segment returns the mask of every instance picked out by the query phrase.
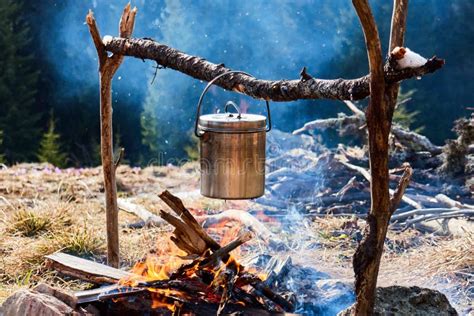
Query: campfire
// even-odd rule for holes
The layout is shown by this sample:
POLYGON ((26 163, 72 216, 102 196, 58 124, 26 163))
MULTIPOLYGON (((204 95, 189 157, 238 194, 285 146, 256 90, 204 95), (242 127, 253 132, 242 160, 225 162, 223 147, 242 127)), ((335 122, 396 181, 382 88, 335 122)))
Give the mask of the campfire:
MULTIPOLYGON (((160 217, 174 227, 173 234, 170 238, 177 248, 176 253, 169 253, 165 260, 156 252, 149 253, 145 259, 137 263, 129 273, 112 277, 117 280, 114 285, 76 293, 79 303, 85 304, 98 303, 102 307, 119 313, 148 310, 154 314, 170 314, 177 315, 189 313, 200 314, 228 314, 239 311, 247 315, 261 315, 291 312, 295 311, 295 296, 291 293, 279 291, 273 286, 292 262, 288 259, 279 262, 275 260, 267 262, 266 269, 247 268, 230 253, 253 238, 253 234, 247 231, 241 232, 229 242, 222 246, 206 232, 191 213, 183 204, 180 199, 165 190, 159 197, 170 207, 174 214, 161 210, 160 217)), ((111 270, 121 271, 105 266, 101 266, 102 274, 98 274, 95 268, 87 269, 91 262, 60 253, 49 256, 50 266, 66 274, 84 277, 88 275, 90 281, 97 283, 105 283, 111 276, 111 270)), ((229 236, 222 236, 222 240, 229 239, 229 236)))

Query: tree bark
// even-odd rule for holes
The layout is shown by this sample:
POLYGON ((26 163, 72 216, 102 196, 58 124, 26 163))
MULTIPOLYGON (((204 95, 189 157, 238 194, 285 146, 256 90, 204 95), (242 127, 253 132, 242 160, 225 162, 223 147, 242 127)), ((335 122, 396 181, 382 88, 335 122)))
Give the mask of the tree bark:
MULTIPOLYGON (((114 54, 109 57, 102 42, 92 11, 90 11, 86 17, 86 22, 98 54, 99 66, 100 92, 100 114, 101 136, 101 155, 104 181, 107 236, 107 261, 110 266, 119 267, 119 243, 118 220, 117 191, 116 185, 115 166, 113 156, 112 104, 112 98, 111 93, 112 79, 123 60, 124 56, 118 54, 114 54)), ((136 8, 132 9, 129 3, 124 10, 119 25, 119 32, 121 37, 127 38, 131 36, 133 30, 136 12, 136 8)))
MULTIPOLYGON (((376 24, 369 5, 368 0, 353 0, 353 4, 359 17, 364 33, 369 61, 370 71, 370 99, 366 115, 369 138, 369 153, 371 176, 371 206, 367 219, 367 225, 364 237, 354 254, 353 265, 356 280, 355 289, 357 298, 355 308, 355 315, 372 315, 375 301, 375 293, 379 268, 388 226, 393 208, 390 198, 389 189, 389 170, 388 166, 389 150, 388 139, 390 131, 393 113, 398 93, 398 82, 386 82, 383 70, 383 66, 381 45, 376 24)), ((405 29, 406 13, 408 0, 394 0, 394 10, 392 21, 391 41, 390 46, 391 50, 397 46, 402 45, 405 29)), ((403 183, 394 199, 394 203, 400 200, 407 183, 403 183)))
MULTIPOLYGON (((353 100, 363 99, 369 96, 370 75, 355 79, 338 79, 328 80, 315 78, 296 80, 279 80, 275 81, 258 79, 241 74, 233 74, 219 79, 215 84, 225 89, 242 93, 257 99, 263 99, 277 101, 292 101, 300 99, 320 99, 353 100)), ((186 54, 168 46, 149 39, 129 39, 106 36, 103 41, 107 51, 117 54, 136 57, 136 58, 153 60, 163 67, 173 69, 200 80, 209 81, 221 74, 232 70, 221 64, 215 64, 207 61, 203 58, 186 54)), ((387 66, 384 75, 388 83, 393 83, 403 80, 424 75, 433 72, 442 67, 443 60, 433 57, 424 65, 418 68, 407 68, 398 70, 387 66)))

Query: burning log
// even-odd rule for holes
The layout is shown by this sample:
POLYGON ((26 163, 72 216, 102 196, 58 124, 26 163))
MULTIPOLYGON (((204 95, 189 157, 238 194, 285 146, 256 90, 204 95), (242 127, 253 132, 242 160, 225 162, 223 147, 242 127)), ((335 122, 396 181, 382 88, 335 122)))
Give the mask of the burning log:
POLYGON ((238 237, 234 240, 225 246, 221 248, 218 249, 200 263, 200 267, 206 267, 212 265, 216 265, 216 263, 220 260, 225 260, 222 258, 230 258, 230 257, 229 253, 251 239, 253 235, 247 232, 238 237))
MULTIPOLYGON (((210 237, 189 211, 185 207, 180 199, 166 190, 158 196, 184 221, 181 221, 170 214, 163 211, 160 212, 161 217, 175 227, 173 242, 179 247, 184 250, 189 254, 203 255, 204 251, 200 252, 201 248, 197 245, 188 243, 199 243, 204 242, 209 249, 214 252, 211 256, 201 262, 212 262, 219 259, 226 264, 230 264, 238 267, 239 273, 243 273, 243 268, 230 257, 228 253, 251 238, 249 234, 244 234, 225 247, 222 248, 215 240, 210 237), (189 239, 182 241, 179 237, 189 236, 188 234, 197 235, 201 238, 189 239), (186 233, 183 231, 192 231, 192 233, 186 233), (199 252, 192 252, 196 250, 199 252)), ((249 284, 265 297, 275 303, 286 311, 290 312, 294 310, 293 305, 281 296, 273 291, 259 278, 255 276, 255 280, 249 284)))

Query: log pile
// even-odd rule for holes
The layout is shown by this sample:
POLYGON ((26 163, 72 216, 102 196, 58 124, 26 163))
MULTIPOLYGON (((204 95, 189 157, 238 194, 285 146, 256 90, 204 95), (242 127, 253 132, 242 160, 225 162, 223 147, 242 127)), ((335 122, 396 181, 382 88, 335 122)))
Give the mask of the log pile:
MULTIPOLYGON (((370 186, 371 176, 368 167, 368 155, 365 147, 349 146, 340 144, 334 149, 328 149, 315 144, 317 130, 335 129, 344 135, 358 133, 363 141, 366 134, 364 113, 351 102, 345 102, 354 115, 339 114, 338 118, 315 120, 306 124, 291 135, 276 131, 269 132, 269 147, 267 163, 267 189, 265 195, 256 201, 262 205, 271 213, 285 213, 285 210, 294 209, 307 216, 325 216, 329 214, 337 216, 349 216, 356 215, 364 219, 370 204, 370 186)), ((437 146, 424 136, 396 125, 392 129, 392 149, 390 177, 392 196, 409 162, 414 171, 401 202, 392 219, 393 227, 404 229, 408 227, 415 227, 421 230, 428 230, 423 223, 439 219, 446 221, 452 218, 474 218, 474 206, 472 202, 472 192, 469 182, 473 177, 472 171, 459 174, 455 177, 449 177, 442 171, 445 165, 446 147, 437 146)), ((474 153, 468 149, 465 153, 468 161, 473 161, 474 153)))

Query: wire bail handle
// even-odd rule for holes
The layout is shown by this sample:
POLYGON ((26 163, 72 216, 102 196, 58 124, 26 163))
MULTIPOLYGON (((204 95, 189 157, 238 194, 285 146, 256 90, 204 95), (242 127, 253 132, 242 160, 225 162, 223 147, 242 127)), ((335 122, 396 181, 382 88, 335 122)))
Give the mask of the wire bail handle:
MULTIPOLYGON (((210 81, 208 83, 201 94, 199 99, 197 108, 196 119, 194 129, 194 133, 199 139, 202 135, 198 130, 198 124, 201 110, 202 102, 206 93, 215 82, 222 77, 229 74, 236 73, 243 74, 252 77, 254 77, 245 72, 241 71, 229 71, 224 73, 217 76, 210 81)), ((228 101, 225 106, 225 112, 228 113, 228 107, 231 106, 235 108, 238 113, 237 118, 241 119, 241 113, 240 109, 234 102, 228 101)), ((270 108, 268 100, 265 100, 267 110, 268 118, 268 125, 266 128, 266 132, 270 131, 272 127, 271 120, 270 108)), ((231 113, 228 115, 232 115, 231 113)))

